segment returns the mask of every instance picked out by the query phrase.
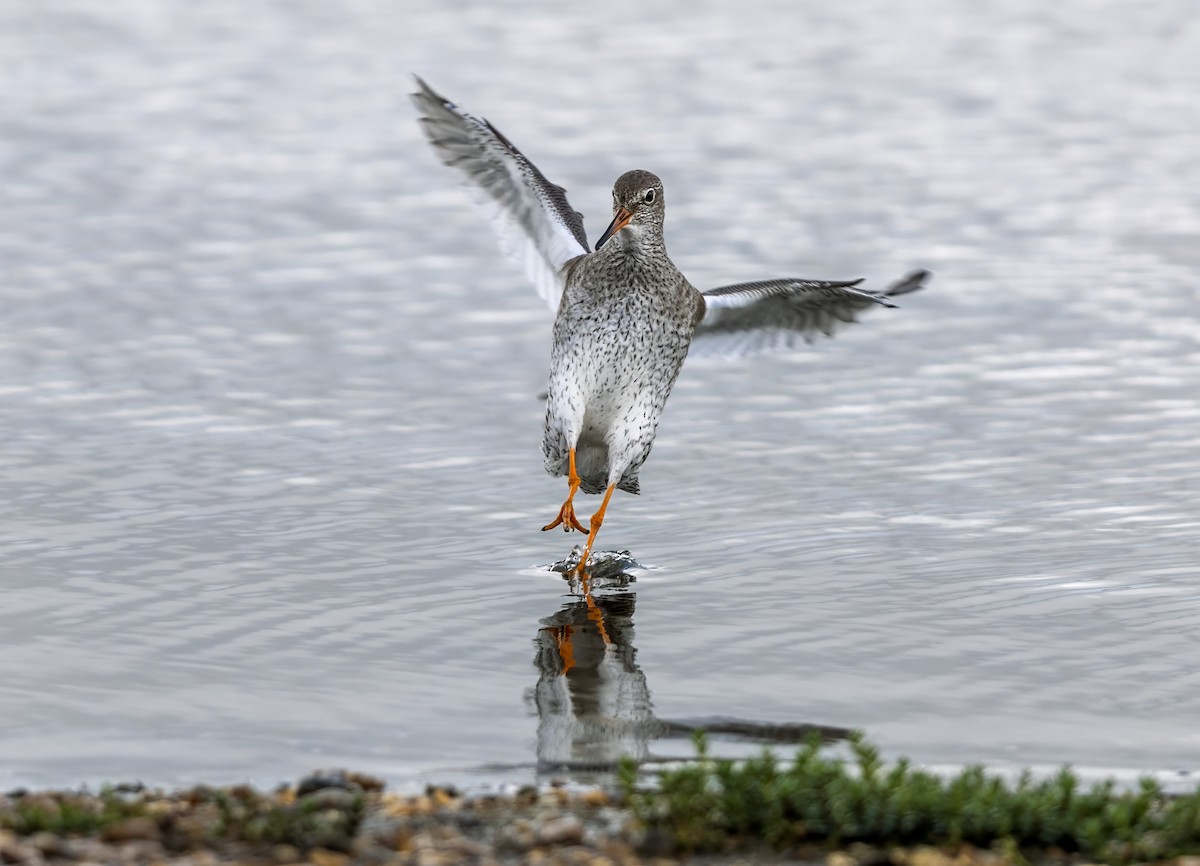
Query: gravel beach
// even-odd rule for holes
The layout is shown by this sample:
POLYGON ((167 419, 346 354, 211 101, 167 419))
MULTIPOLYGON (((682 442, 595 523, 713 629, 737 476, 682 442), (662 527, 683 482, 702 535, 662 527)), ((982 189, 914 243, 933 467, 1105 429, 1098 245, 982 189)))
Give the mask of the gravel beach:
MULTIPOLYGON (((453 864, 594 864, 600 866, 652 863, 664 866, 683 861, 704 864, 800 862, 842 866, 951 866, 1028 864, 1020 853, 962 847, 953 851, 930 847, 888 848, 854 845, 840 851, 811 845, 779 852, 764 846, 745 846, 723 855, 690 857, 671 848, 670 840, 643 832, 617 796, 600 789, 570 790, 563 787, 528 788, 509 795, 461 795, 453 789, 431 787, 421 796, 389 794, 380 781, 368 776, 340 771, 315 774, 269 793, 242 786, 223 788, 200 787, 169 793, 136 785, 117 786, 98 793, 12 791, 0 797, 0 863, 39 866, 44 863, 133 864, 272 864, 442 866, 453 864)), ((1088 861, 1051 851, 1041 862, 1080 864, 1088 861)), ((1175 866, 1200 866, 1198 856, 1169 861, 1175 866)))

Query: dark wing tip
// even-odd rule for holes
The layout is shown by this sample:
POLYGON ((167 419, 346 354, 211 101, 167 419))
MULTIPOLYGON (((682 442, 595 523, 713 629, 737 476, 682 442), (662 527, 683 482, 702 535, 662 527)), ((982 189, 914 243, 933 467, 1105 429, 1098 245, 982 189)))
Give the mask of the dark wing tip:
POLYGON ((919 269, 910 273, 890 286, 883 293, 883 297, 893 297, 913 292, 924 288, 924 282, 932 276, 927 269, 919 269))
POLYGON ((412 72, 413 78, 418 86, 419 90, 408 95, 419 108, 429 110, 424 103, 430 103, 454 111, 459 110, 457 105, 432 88, 423 78, 412 72))
POLYGON ((439 94, 430 87, 426 81, 414 72, 412 76, 418 88, 418 92, 414 92, 409 95, 415 99, 423 98, 429 98, 440 101, 443 101, 439 94))

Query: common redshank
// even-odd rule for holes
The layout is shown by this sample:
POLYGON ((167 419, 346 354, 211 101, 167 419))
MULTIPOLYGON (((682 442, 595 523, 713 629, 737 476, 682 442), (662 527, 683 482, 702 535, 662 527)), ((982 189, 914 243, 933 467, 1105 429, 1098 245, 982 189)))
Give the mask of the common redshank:
POLYGON ((563 188, 553 184, 489 121, 466 112, 417 78, 418 91, 412 95, 426 136, 441 161, 461 172, 491 208, 502 246, 523 264, 542 297, 556 310, 542 450, 549 474, 568 477, 568 494, 555 519, 542 528, 586 532, 587 542, 576 569, 582 575, 615 488, 638 494, 638 473, 651 450, 660 416, 689 349, 694 354, 734 357, 790 349, 855 320, 855 313, 874 306, 894 307, 889 298, 921 289, 929 273, 917 269, 879 293, 858 288, 860 281, 777 279, 726 286, 702 293, 695 289, 667 256, 663 236, 665 196, 661 179, 646 170, 632 170, 618 177, 613 189, 613 219, 590 252, 581 215, 570 206, 563 188), (573 501, 577 491, 604 495, 586 530, 576 517, 573 501))

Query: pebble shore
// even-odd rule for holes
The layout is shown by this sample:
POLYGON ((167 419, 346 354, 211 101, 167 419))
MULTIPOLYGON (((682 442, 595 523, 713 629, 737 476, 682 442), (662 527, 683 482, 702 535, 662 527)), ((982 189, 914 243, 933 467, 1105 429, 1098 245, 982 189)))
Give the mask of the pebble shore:
MULTIPOLYGON (((235 864, 341 866, 436 866, 507 864, 526 866, 622 866, 645 863, 668 866, 684 861, 699 864, 811 863, 826 866, 999 866, 1026 861, 1000 852, 964 848, 954 851, 923 847, 886 849, 860 845, 832 851, 814 846, 779 853, 764 847, 688 859, 672 849, 669 840, 645 834, 616 798, 602 790, 526 789, 508 796, 463 796, 451 789, 431 788, 421 797, 390 794, 378 780, 351 772, 320 773, 270 793, 243 786, 219 789, 204 787, 170 793, 128 785, 99 793, 14 791, 0 797, 0 864, 96 864, 104 866, 221 866, 235 864)), ((1172 866, 1200 866, 1200 857, 1173 860, 1172 866)), ((1083 863, 1065 855, 1046 862, 1083 863)))

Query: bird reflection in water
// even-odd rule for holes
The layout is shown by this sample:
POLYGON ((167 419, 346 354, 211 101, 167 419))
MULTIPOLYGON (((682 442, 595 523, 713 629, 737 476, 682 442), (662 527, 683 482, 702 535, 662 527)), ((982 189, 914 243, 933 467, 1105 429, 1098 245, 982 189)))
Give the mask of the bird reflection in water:
MULTIPOLYGON (((590 556, 587 550, 576 546, 566 558, 550 566, 551 570, 559 572, 567 582, 571 592, 582 597, 580 604, 585 606, 588 620, 594 625, 596 632, 605 646, 612 644, 603 609, 592 592, 593 588, 605 591, 624 592, 637 578, 630 572, 640 567, 628 551, 602 551, 590 556)), ((559 632, 562 641, 560 651, 568 661, 568 668, 574 664, 570 638, 573 632, 569 630, 559 632)))
POLYGON ((826 742, 849 737, 850 729, 807 724, 755 722, 721 715, 691 720, 668 720, 655 717, 646 677, 637 662, 633 619, 637 596, 629 587, 637 579, 628 571, 638 565, 626 552, 603 552, 592 556, 586 571, 576 576, 578 548, 572 556, 552 568, 563 573, 577 597, 563 605, 556 613, 539 621, 534 662, 539 678, 531 696, 538 715, 537 762, 539 773, 568 773, 582 783, 614 770, 622 758, 629 757, 642 764, 665 760, 651 754, 651 743, 660 739, 688 739, 699 728, 712 735, 768 743, 804 743, 815 732, 826 742))

